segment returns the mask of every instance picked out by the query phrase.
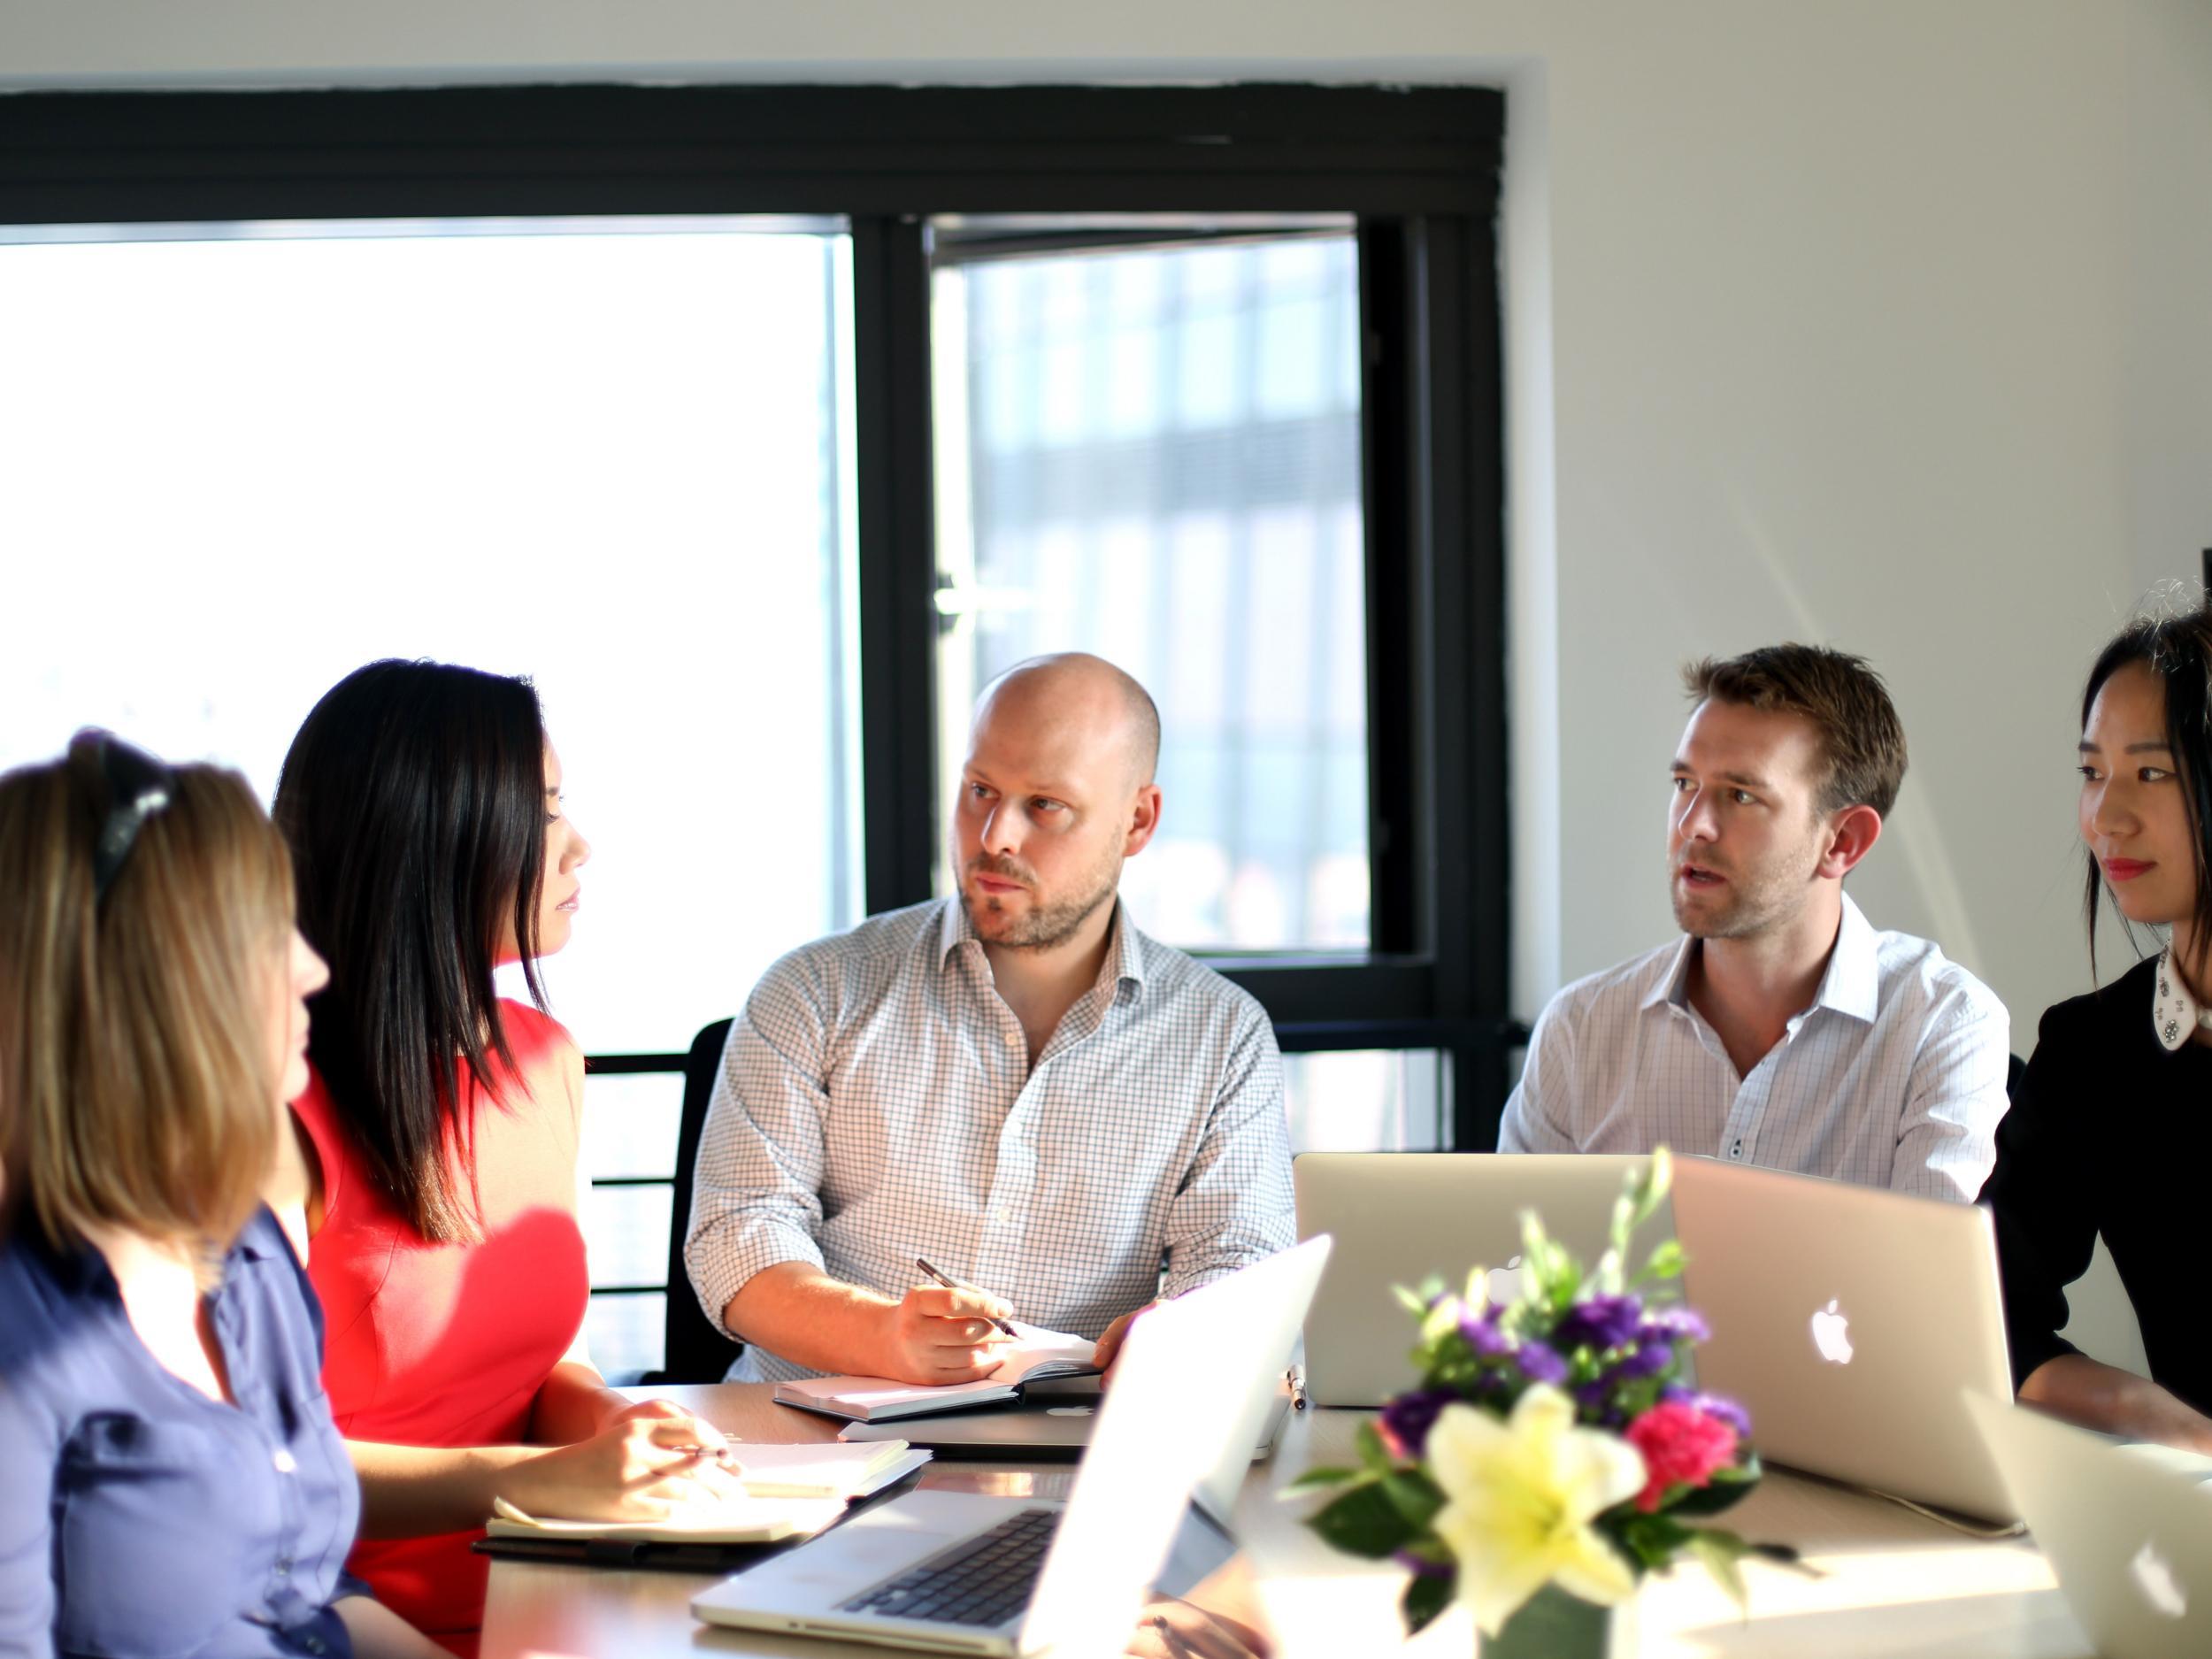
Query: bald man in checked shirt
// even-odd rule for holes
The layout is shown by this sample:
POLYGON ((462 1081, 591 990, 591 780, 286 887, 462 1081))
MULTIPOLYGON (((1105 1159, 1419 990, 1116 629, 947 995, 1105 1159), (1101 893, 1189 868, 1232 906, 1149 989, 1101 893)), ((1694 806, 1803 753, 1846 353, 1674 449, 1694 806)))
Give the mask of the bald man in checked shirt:
POLYGON ((1996 1126, 2008 1108, 2008 1014, 1988 987, 1924 939, 1874 929, 1843 888, 1844 879, 1875 846, 1907 769, 1904 732, 1882 682, 1863 658, 1818 647, 1786 643, 1685 669, 1694 706, 1672 764, 1668 849, 1671 899, 1683 939, 1563 988, 1541 1015, 1500 1130, 1502 1151, 1645 1153, 1655 1145, 1965 1203, 1976 1198, 1994 1162, 1996 1126))
POLYGON ((1158 714, 1141 686, 1101 658, 1068 654, 1019 664, 991 684, 977 707, 952 826, 961 877, 957 895, 887 914, 787 955, 765 974, 733 1024, 700 1148, 685 1260, 703 1309, 747 1349, 729 1374, 742 1381, 843 1371, 930 1384, 980 1379, 995 1369, 994 1320, 1013 1317, 1099 1340, 1098 1363, 1110 1364, 1130 1318, 1158 1296, 1178 1294, 1288 1247, 1295 1237, 1280 1062, 1268 1018, 1251 997, 1190 958, 1146 938, 1116 898, 1121 864, 1147 845, 1159 824, 1158 714), (921 1285, 920 1256, 971 1288, 921 1285))

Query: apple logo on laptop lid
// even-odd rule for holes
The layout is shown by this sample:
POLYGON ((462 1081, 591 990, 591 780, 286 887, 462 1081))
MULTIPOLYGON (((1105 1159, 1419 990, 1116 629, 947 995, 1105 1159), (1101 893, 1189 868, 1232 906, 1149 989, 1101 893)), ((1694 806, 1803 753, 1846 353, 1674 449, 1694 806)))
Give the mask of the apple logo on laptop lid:
POLYGON ((1489 1304, 1494 1306, 1512 1303, 1521 1296, 1523 1286, 1523 1256, 1517 1253, 1509 1258, 1502 1268, 1489 1270, 1485 1276, 1485 1287, 1489 1304))
POLYGON ((1839 1310, 1839 1300, 1832 1298, 1825 1308, 1816 1311, 1810 1317, 1810 1331, 1815 1349, 1824 1361, 1839 1365, 1847 1364, 1853 1359, 1854 1350, 1848 1333, 1848 1317, 1839 1310))
POLYGON ((2152 1542, 2147 1540, 2130 1562, 2130 1573, 2153 1609, 2169 1618, 2180 1619, 2187 1613, 2187 1598, 2169 1564, 2152 1542))

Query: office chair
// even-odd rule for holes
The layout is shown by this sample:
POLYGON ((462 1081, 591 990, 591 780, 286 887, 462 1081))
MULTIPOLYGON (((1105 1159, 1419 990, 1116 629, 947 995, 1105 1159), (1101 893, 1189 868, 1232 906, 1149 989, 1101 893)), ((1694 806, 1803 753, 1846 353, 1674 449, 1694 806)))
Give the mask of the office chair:
POLYGON ((719 1382, 743 1347, 727 1338, 707 1318, 689 1280, 682 1253, 691 1207, 698 1146, 732 1020, 725 1019, 708 1025, 696 1036, 687 1056, 684 1070, 685 1084, 674 1172, 669 1246, 664 1366, 644 1380, 661 1383, 719 1382))

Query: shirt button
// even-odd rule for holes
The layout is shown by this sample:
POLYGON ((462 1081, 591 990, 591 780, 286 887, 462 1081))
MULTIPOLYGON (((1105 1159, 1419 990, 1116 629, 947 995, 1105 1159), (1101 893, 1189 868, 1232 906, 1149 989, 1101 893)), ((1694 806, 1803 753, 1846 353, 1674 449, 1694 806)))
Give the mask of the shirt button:
POLYGON ((1729 1151, 1730 1158, 1740 1159, 1742 1155, 1742 1143, 1740 1138, 1732 1143, 1729 1151))
POLYGON ((1010 1208, 1002 1208, 998 1213, 998 1220, 1002 1225, 1010 1225, 1014 1218, 1014 1211, 1010 1208))
POLYGON ((288 1576, 293 1564, 292 1558, 288 1555, 280 1555, 274 1563, 274 1571, 279 1578, 288 1576))
POLYGON ((319 1655, 326 1651, 326 1644, 319 1636, 309 1635, 303 1640, 303 1645, 310 1654, 319 1655))
POLYGON ((273 1465, 279 1473, 288 1475, 296 1471, 297 1466, 296 1458, 288 1448, 278 1448, 273 1455, 273 1465))

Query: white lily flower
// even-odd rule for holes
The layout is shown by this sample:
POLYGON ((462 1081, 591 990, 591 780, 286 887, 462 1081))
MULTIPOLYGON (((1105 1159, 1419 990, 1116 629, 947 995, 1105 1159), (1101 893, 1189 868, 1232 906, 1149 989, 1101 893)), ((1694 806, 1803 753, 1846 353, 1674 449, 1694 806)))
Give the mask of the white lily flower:
POLYGON ((1527 1390, 1505 1420, 1463 1403, 1445 1407, 1429 1433, 1425 1452, 1432 1473, 1448 1500, 1432 1524, 1457 1561, 1457 1590, 1486 1634, 1494 1636, 1515 1612, 1549 1581, 1591 1603, 1609 1606, 1631 1594, 1636 1580, 1628 1562, 1589 1523, 1600 1514, 1642 1490, 1646 1466, 1635 1448, 1616 1435, 1575 1425, 1573 1404, 1555 1387, 1537 1384, 1527 1390))

